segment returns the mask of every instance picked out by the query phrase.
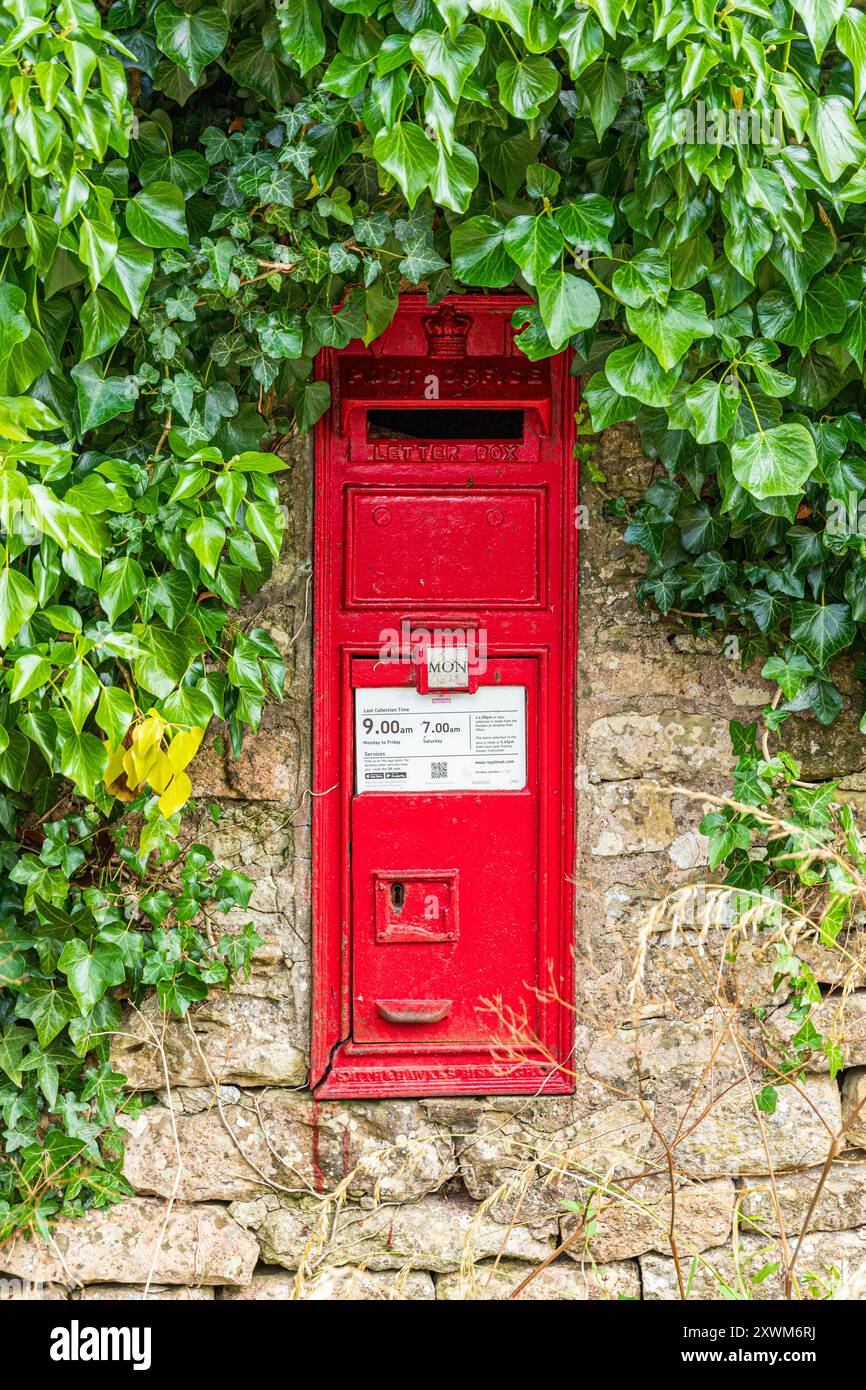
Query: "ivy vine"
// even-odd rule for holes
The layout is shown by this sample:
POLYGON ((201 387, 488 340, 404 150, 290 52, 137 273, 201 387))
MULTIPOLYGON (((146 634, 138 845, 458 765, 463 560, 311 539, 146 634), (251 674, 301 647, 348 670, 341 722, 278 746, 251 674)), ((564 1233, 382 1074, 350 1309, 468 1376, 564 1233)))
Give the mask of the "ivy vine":
POLYGON ((866 338, 866 139, 859 117, 866 84, 866 13, 839 0, 588 0, 226 0, 122 0, 101 8, 86 0, 0 0, 0 440, 0 756, 3 904, 0 920, 0 1236, 121 1195, 119 1106, 133 1106, 107 1054, 122 1002, 152 987, 175 1013, 247 969, 258 941, 251 924, 218 929, 222 911, 246 909, 252 886, 182 834, 190 764, 211 721, 226 721, 235 753, 285 686, 284 657, 269 634, 241 616, 281 553, 280 440, 310 427, 329 406, 328 387, 312 375, 318 349, 375 339, 393 318, 400 292, 522 287, 532 302, 515 320, 519 347, 535 360, 570 347, 586 384, 587 430, 634 420, 658 475, 638 505, 615 504, 650 562, 640 595, 699 624, 729 629, 779 690, 773 725, 801 709, 828 723, 842 706, 831 663, 848 648, 861 648, 866 612, 866 444, 862 372, 866 338))

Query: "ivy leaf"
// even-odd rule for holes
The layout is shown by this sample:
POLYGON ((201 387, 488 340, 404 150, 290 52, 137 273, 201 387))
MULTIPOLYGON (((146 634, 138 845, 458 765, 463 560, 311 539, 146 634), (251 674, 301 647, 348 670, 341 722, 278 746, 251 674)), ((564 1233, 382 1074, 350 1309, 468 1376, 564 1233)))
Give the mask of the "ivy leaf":
POLYGON ((103 569, 98 591, 99 600, 109 619, 113 623, 117 617, 131 607, 144 592, 144 573, 138 561, 132 557, 126 556, 110 562, 103 569))
MULTIPOLYGON (((506 24, 525 40, 532 15, 532 0, 470 0, 472 10, 483 17, 506 24)), ((454 1, 448 0, 448 4, 454 1)))
POLYGON ((171 3, 163 3, 157 7, 154 17, 157 45, 166 55, 183 68, 193 83, 197 84, 204 68, 221 54, 228 40, 229 24, 226 14, 215 7, 205 7, 190 13, 184 12, 171 3))
POLYGON ((557 266, 542 273, 538 282, 539 304, 542 319, 552 346, 558 350, 576 333, 592 327, 598 318, 601 307, 597 291, 584 279, 563 271, 557 266))
POLYGON ((103 686, 94 716, 97 724, 104 732, 111 750, 120 746, 131 724, 135 714, 135 705, 129 693, 118 687, 103 686))
POLYGON ((25 698, 32 692, 45 684, 51 673, 51 665, 47 658, 34 653, 21 656, 15 663, 9 699, 12 704, 25 698))
POLYGON ((60 761, 62 773, 76 784, 82 793, 90 799, 94 798, 96 785, 101 778, 107 766, 108 758, 106 747, 100 739, 89 733, 76 733, 65 739, 61 749, 60 761))
POLYGON ((226 534, 224 527, 214 518, 200 515, 186 531, 186 539, 206 574, 213 575, 225 542, 226 534))
POLYGON ((541 106, 557 93, 559 86, 559 74, 550 59, 538 55, 506 59, 496 67, 496 76, 500 98, 505 109, 520 120, 533 120, 540 115, 541 106))
POLYGON ((587 101, 590 117, 597 137, 600 141, 618 113, 626 91, 627 83, 626 74, 616 62, 606 58, 603 62, 595 63, 584 72, 580 80, 587 101))
POLYGON ((123 984, 125 973, 122 951, 115 945, 97 943, 91 951, 84 940, 77 938, 66 943, 58 961, 58 968, 67 976, 69 987, 83 1013, 88 1013, 93 1009, 109 987, 123 984))
POLYGON ((627 324, 655 354, 663 368, 671 369, 681 360, 696 338, 712 337, 713 330, 701 298, 691 291, 674 291, 663 306, 653 300, 640 309, 629 306, 626 311, 627 324))
POLYGON ((152 277, 154 261, 152 252, 131 238, 121 238, 117 245, 111 264, 103 279, 103 287, 110 292, 134 315, 138 315, 143 303, 145 293, 152 277))
POLYGON ((698 443, 705 445, 725 440, 731 432, 739 409, 740 393, 736 385, 705 380, 688 388, 685 399, 689 411, 695 422, 694 434, 698 443))
POLYGON ((589 381, 583 392, 583 398, 589 407, 594 432, 599 433, 613 424, 633 419, 640 408, 640 402, 620 393, 608 382, 603 374, 597 373, 589 381))
POLYGON ((298 66, 301 76, 321 62, 326 50, 326 46, 318 0, 285 0, 278 10, 284 46, 298 66))
POLYGON ((62 687, 64 700, 75 732, 79 734, 87 718, 101 691, 101 682, 92 667, 79 657, 74 660, 68 669, 62 687))
POLYGON ((115 345, 125 333, 130 323, 130 314, 112 296, 100 289, 89 295, 81 307, 80 318, 82 333, 82 358, 89 359, 99 357, 115 345))
POLYGON ((32 582, 17 569, 8 567, 0 571, 0 647, 6 648, 25 622, 32 616, 38 605, 38 598, 32 582))
POLYGON ((793 0, 793 7, 803 20, 804 26, 813 46, 816 58, 820 60, 835 26, 845 10, 849 0, 793 0))
POLYGON ((804 354, 813 342, 841 330, 845 324, 847 313, 844 298, 831 279, 817 281, 806 289, 799 308, 792 294, 782 290, 772 291, 762 297, 758 305, 758 317, 762 331, 766 337, 799 349, 804 354))
POLYGON ((454 228, 451 237, 451 250, 452 268, 454 276, 465 283, 491 288, 502 288, 512 283, 514 272, 514 264, 506 248, 505 228, 493 218, 483 215, 467 219, 454 228))
POLYGON ((25 341, 31 332, 29 320, 23 311, 26 304, 26 294, 16 286, 5 282, 0 285, 0 362, 7 359, 16 345, 25 341))
MULTIPOLYGON (((440 143, 438 150, 438 160, 436 173, 430 184, 431 192, 436 203, 461 214, 466 211, 478 181, 478 162, 473 152, 462 144, 455 142, 450 152, 440 143)), ((446 263, 441 262, 441 269, 446 263)))
POLYGON ((605 364, 605 373, 609 382, 621 396, 633 397, 645 405, 660 407, 668 403, 671 393, 679 379, 679 370, 664 371, 655 354, 641 344, 634 345, 616 350, 609 355, 605 364))
POLYGON ((323 416, 330 406, 331 396, 329 383, 322 381, 314 381, 302 384, 293 394, 292 401, 299 427, 303 431, 307 431, 323 416))
POLYGON ((88 269, 91 288, 96 289, 110 271, 118 249, 118 240, 114 226, 82 216, 80 223, 78 253, 79 258, 88 269))
POLYGON ((133 407, 139 395, 139 387, 136 377, 113 376, 102 378, 95 361, 78 363, 70 371, 75 384, 82 433, 94 429, 133 407))
MULTIPOLYGON (((229 72, 239 85, 263 96, 275 109, 279 109, 289 93, 293 76, 281 59, 278 51, 265 46, 260 37, 241 40, 234 49, 228 65, 229 72)), ((324 186, 329 182, 328 178, 320 176, 320 183, 324 186)), ((345 138, 348 134, 343 127, 337 127, 345 138)))
POLYGON ((410 207, 414 207, 419 196, 436 176, 438 161, 436 147, 419 126, 412 123, 400 121, 392 128, 377 135, 373 143, 373 157, 398 182, 406 197, 410 207))
POLYGON ((817 466, 818 461, 814 441, 810 432, 801 424, 784 424, 766 431, 761 430, 731 445, 731 453, 734 476, 745 490, 758 499, 799 494, 817 466))
POLYGON ((641 308, 649 298, 662 305, 666 303, 671 287, 671 271, 668 256, 655 248, 651 247, 637 253, 626 265, 619 268, 612 277, 611 285, 617 295, 625 304, 634 308, 641 308))
MULTIPOLYGON (((829 182, 835 182, 850 164, 861 164, 866 150, 866 144, 858 128, 848 100, 840 96, 830 96, 815 102, 807 128, 821 171, 829 182)), ((828 0, 820 0, 825 5, 828 0)))
POLYGON ((854 76, 854 104, 858 109, 866 89, 866 16, 859 8, 841 6, 842 12, 836 26, 836 44, 851 64, 854 76))
POLYGON ((556 222, 546 215, 538 216, 519 215, 511 220, 505 228, 505 244, 510 254, 521 270, 528 283, 535 285, 540 276, 558 260, 564 245, 562 232, 556 222))
POLYGON ((604 47, 604 36, 600 26, 590 10, 583 9, 578 11, 563 25, 559 35, 559 44, 564 48, 568 58, 570 76, 574 79, 578 78, 584 70, 602 54, 604 47))
POLYGON ((834 603, 823 605, 805 601, 792 603, 791 618, 791 639, 801 647, 817 668, 823 669, 841 651, 852 643, 856 635, 856 628, 848 604, 834 603))
POLYGON ((180 189, 167 182, 155 181, 137 194, 126 206, 126 223, 131 235, 146 246, 160 249, 189 247, 189 239, 186 225, 184 197, 180 189))
POLYGON ((596 194, 582 194, 571 199, 556 211, 555 222, 568 243, 575 248, 586 248, 606 255, 610 254, 610 237, 615 217, 614 207, 608 199, 596 194))
POLYGON ((46 1049, 78 1011, 78 1005, 69 990, 56 987, 51 981, 32 980, 28 986, 26 996, 19 995, 16 1001, 16 1013, 33 1024, 40 1047, 46 1049))
POLYGON ((462 94, 466 81, 475 69, 485 48, 485 38, 477 26, 465 26, 457 36, 448 38, 432 30, 422 30, 414 34, 410 41, 410 51, 425 74, 439 81, 445 88, 454 103, 458 102, 462 94))

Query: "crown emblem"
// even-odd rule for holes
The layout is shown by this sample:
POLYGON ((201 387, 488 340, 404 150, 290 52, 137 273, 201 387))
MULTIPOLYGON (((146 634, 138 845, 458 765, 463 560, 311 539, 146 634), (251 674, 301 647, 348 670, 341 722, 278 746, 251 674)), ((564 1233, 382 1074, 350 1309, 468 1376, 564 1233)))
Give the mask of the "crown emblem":
POLYGON ((461 358, 465 356, 468 335, 471 324, 471 317, 448 305, 443 305, 433 313, 423 317, 422 322, 428 341, 430 356, 444 358, 461 358))

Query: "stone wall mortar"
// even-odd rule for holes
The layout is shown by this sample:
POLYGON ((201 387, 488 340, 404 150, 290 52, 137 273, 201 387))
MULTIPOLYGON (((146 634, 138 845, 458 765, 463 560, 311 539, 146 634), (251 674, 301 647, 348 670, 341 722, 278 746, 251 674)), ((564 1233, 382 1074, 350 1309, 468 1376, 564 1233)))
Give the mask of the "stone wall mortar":
MULTIPOLYGON (((17 1241, 0 1254, 10 1297, 442 1300, 505 1298, 568 1240, 568 1247, 525 1285, 527 1299, 676 1298, 679 1292, 668 1232, 672 1210, 666 1146, 676 1142, 675 1210, 681 1261, 698 1261, 700 1297, 719 1297, 720 1278, 730 1278, 734 1226, 747 1254, 775 1219, 766 1155, 780 1171, 777 1196, 785 1229, 798 1230, 833 1128, 866 1091, 866 992, 851 1005, 852 1071, 836 1082, 817 1064, 801 1095, 782 1090, 777 1117, 756 1117, 736 1049, 720 1032, 712 998, 695 984, 696 939, 650 943, 643 962, 644 990, 635 1004, 630 995, 643 916, 661 895, 705 870, 700 803, 688 793, 724 791, 730 766, 727 722, 757 717, 768 686, 670 619, 637 607, 633 593, 643 562, 615 522, 604 520, 599 491, 583 489, 590 525, 581 533, 578 722, 577 1009, 573 1097, 319 1103, 306 1091, 310 997, 311 530, 313 473, 310 446, 289 444, 284 490, 290 523, 284 555, 267 586, 245 606, 245 615, 270 631, 286 656, 289 678, 285 702, 267 707, 260 736, 233 762, 224 729, 211 733, 195 767, 199 836, 257 882, 250 911, 228 917, 239 926, 251 915, 263 940, 250 978, 228 995, 216 993, 163 1035, 171 1091, 154 1038, 164 1033, 152 1004, 126 1020, 113 1056, 135 1087, 156 1092, 156 1102, 128 1125, 126 1172, 137 1196, 119 1207, 62 1225, 50 1246, 17 1241), (588 1238, 575 1209, 592 1201, 593 1231, 588 1238), (215 826, 206 810, 212 801, 221 809, 215 826)), ((811 1219, 812 1264, 866 1262, 866 1124, 858 1126, 811 1219)), ((866 753, 853 710, 830 731, 793 724, 795 750, 810 777, 843 776, 852 802, 863 793, 866 753)), ((612 430, 596 455, 612 495, 640 496, 653 469, 626 431, 612 430)), ((769 1024, 784 1039, 786 1021, 773 1013, 772 967, 757 943, 747 943, 731 970, 744 1004, 770 1007, 769 1024)), ((831 986, 839 965, 832 952, 816 950, 808 957, 818 979, 831 986)))

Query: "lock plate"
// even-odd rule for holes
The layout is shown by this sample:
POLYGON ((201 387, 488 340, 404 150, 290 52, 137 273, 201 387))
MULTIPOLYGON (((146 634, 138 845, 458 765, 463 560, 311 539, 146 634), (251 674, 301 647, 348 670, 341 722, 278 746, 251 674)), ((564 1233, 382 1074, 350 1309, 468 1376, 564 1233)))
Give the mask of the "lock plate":
POLYGON ((407 943, 440 943, 455 942, 458 938, 458 872, 455 868, 442 871, 408 871, 404 872, 374 871, 373 876, 375 939, 378 944, 407 943))

